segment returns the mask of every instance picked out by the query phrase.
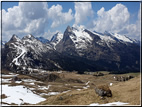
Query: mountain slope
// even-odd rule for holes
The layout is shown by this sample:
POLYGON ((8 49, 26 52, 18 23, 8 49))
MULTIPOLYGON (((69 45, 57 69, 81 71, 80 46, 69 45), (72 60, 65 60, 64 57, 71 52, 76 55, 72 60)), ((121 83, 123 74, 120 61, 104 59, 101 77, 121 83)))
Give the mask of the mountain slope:
POLYGON ((87 64, 87 62, 79 58, 74 57, 63 54, 61 54, 56 51, 51 47, 45 44, 44 44, 38 40, 33 36, 32 35, 28 35, 20 39, 15 35, 13 35, 10 41, 5 44, 5 47, 2 52, 2 65, 3 67, 13 71, 15 72, 20 71, 26 71, 30 72, 32 68, 33 69, 41 69, 54 71, 55 70, 59 70, 74 71, 72 70, 79 71, 94 71, 98 69, 98 68, 93 66, 89 64, 87 64))
POLYGON ((44 44, 37 40, 34 36, 30 35, 28 35, 24 37, 21 39, 20 39, 15 35, 13 35, 13 36, 9 42, 5 44, 4 54, 2 58, 5 60, 3 60, 5 65, 4 66, 10 69, 25 69, 25 67, 34 68, 42 68, 42 67, 46 69, 46 68, 50 68, 51 66, 51 69, 53 65, 56 66, 53 64, 48 62, 50 61, 46 60, 43 60, 46 58, 43 58, 43 54, 41 53, 45 53, 49 54, 52 53, 52 48, 47 46, 47 45, 44 44))
POLYGON ((116 34, 114 35, 110 34, 106 34, 106 32, 103 34, 95 32, 90 31, 86 29, 78 28, 79 29, 72 27, 68 26, 64 33, 63 38, 56 46, 56 50, 61 53, 66 53, 66 54, 80 57, 85 58, 89 60, 94 61, 94 63, 103 67, 107 70, 123 70, 125 71, 130 70, 134 70, 139 71, 140 57, 140 49, 139 45, 135 44, 134 41, 124 36, 116 34), (123 42, 122 40, 123 38, 123 42))
POLYGON ((139 71, 140 71, 140 45, 137 44, 136 41, 129 38, 125 36, 114 33, 104 32, 104 34, 93 31, 88 30, 81 27, 76 27, 78 28, 68 26, 65 31, 64 34, 57 32, 52 38, 50 42, 46 43, 42 43, 40 39, 30 35, 25 36, 21 39, 19 38, 15 35, 13 35, 10 41, 6 43, 3 49, 2 50, 2 66, 11 70, 17 70, 21 69, 22 70, 26 70, 30 68, 35 69, 58 70, 77 71, 93 71, 104 70, 124 72, 139 71))

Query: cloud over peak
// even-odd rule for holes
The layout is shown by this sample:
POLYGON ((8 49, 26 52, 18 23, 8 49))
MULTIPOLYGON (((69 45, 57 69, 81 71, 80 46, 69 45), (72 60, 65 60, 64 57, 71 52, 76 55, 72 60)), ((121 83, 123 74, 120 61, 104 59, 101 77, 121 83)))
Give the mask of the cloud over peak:
POLYGON ((98 14, 98 19, 94 22, 95 26, 95 29, 103 32, 106 30, 112 31, 117 30, 123 28, 123 26, 127 24, 128 22, 128 18, 129 20, 130 15, 127 8, 125 6, 121 4, 118 4, 111 9, 107 11, 106 12, 103 6, 99 11, 98 9, 97 16, 98 14))
POLYGON ((135 24, 131 24, 130 21, 130 14, 127 7, 124 5, 120 3, 118 4, 117 4, 109 10, 107 11, 106 12, 104 7, 103 7, 99 10, 97 11, 97 15, 98 15, 97 19, 93 21, 94 30, 102 32, 106 31, 105 30, 114 32, 119 33, 130 36, 131 37, 138 36, 140 32, 140 30, 136 23, 135 24))
POLYGON ((26 35, 28 34, 32 34, 35 36, 43 36, 46 38, 51 38, 52 34, 56 31, 60 31, 59 28, 65 29, 66 26, 72 24, 71 26, 74 25, 78 26, 83 25, 87 28, 91 30, 95 30, 99 32, 109 31, 118 33, 126 35, 130 37, 137 38, 141 37, 140 36, 140 10, 139 8, 138 16, 136 21, 132 23, 130 21, 131 14, 126 6, 120 3, 115 5, 115 6, 108 10, 106 10, 105 5, 98 10, 94 10, 92 3, 92 2, 75 2, 73 3, 74 5, 67 9, 63 7, 62 2, 58 4, 54 5, 51 5, 50 9, 49 7, 48 9, 48 3, 46 2, 19 2, 18 6, 15 6, 11 8, 8 8, 7 11, 3 9, 0 12, 2 12, 2 37, 5 41, 11 38, 11 35, 16 34, 21 37, 26 35))
POLYGON ((87 20, 87 17, 92 17, 94 13, 94 11, 92 9, 91 2, 75 2, 75 24, 80 24, 82 22, 87 20))
POLYGON ((23 36, 27 34, 27 33, 39 35, 44 32, 44 27, 46 26, 47 20, 47 8, 44 8, 48 6, 47 5, 45 2, 19 2, 19 5, 12 8, 8 8, 8 11, 2 10, 2 26, 3 34, 3 38, 5 38, 9 35, 12 35, 13 31, 17 34, 23 35, 23 36))
POLYGON ((51 28, 57 27, 58 26, 62 24, 65 24, 69 22, 73 19, 72 9, 69 9, 68 12, 63 13, 62 11, 63 9, 61 5, 57 4, 56 6, 54 5, 50 8, 49 8, 48 12, 48 16, 52 21, 51 28))

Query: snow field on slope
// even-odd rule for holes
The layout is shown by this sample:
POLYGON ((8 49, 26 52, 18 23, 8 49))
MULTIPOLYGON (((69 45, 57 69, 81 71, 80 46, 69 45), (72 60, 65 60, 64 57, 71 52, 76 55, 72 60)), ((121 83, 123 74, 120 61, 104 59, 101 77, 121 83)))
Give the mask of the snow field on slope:
POLYGON ((54 38, 53 39, 54 42, 51 42, 53 44, 55 50, 56 50, 55 46, 61 41, 61 39, 63 38, 63 34, 62 33, 58 33, 57 35, 54 35, 54 38), (55 41, 54 40, 55 40, 55 41))
POLYGON ((93 34, 98 35, 101 39, 102 40, 110 42, 115 42, 115 40, 109 36, 105 36, 97 33, 96 32, 92 32, 93 34))
POLYGON ((2 94, 4 94, 8 97, 4 99, 2 99, 2 102, 5 102, 9 104, 14 103, 19 105, 25 102, 25 103, 34 104, 38 103, 42 101, 46 100, 46 99, 39 96, 35 94, 30 90, 21 85, 22 86, 14 86, 2 85, 2 94))
POLYGON ((133 43, 133 41, 124 36, 120 35, 116 33, 114 33, 114 35, 116 38, 125 42, 128 42, 133 43))
POLYGON ((20 51, 21 50, 22 51, 19 56, 15 57, 17 58, 14 58, 12 62, 16 63, 14 64, 20 66, 20 62, 19 64, 18 59, 22 56, 27 52, 26 48, 22 46, 20 47, 21 46, 17 46, 14 44, 12 45, 16 46, 14 47, 18 49, 18 54, 20 51))
POLYGON ((86 32, 82 30, 78 29, 80 30, 73 29, 73 31, 76 36, 72 35, 70 35, 70 37, 75 44, 75 46, 77 49, 80 48, 87 48, 87 43, 91 43, 92 39, 93 40, 91 36, 86 32), (77 43, 78 43, 78 44, 77 45, 77 43))
POLYGON ((55 95, 62 93, 66 93, 70 91, 70 90, 65 91, 61 92, 55 92, 41 93, 37 93, 32 90, 38 89, 36 90, 42 90, 46 91, 50 89, 49 88, 53 85, 44 86, 36 85, 35 82, 38 83, 42 83, 42 82, 34 80, 35 79, 22 79, 22 81, 16 81, 14 82, 18 84, 16 86, 9 86, 12 81, 11 81, 13 76, 17 76, 17 74, 12 73, 10 74, 4 75, 4 73, 2 77, 10 77, 7 79, 2 78, 2 83, 8 83, 3 85, 2 86, 2 94, 5 94, 6 98, 3 98, 2 101, 3 103, 7 103, 9 105, 13 104, 17 104, 20 105, 25 103, 34 104, 38 103, 47 99, 41 97, 45 95, 46 95, 50 96, 55 95), (24 82, 24 85, 21 85, 18 83, 22 83, 20 82, 24 82), (31 87, 32 87, 34 88, 30 88, 26 86, 25 85, 27 85, 31 87))

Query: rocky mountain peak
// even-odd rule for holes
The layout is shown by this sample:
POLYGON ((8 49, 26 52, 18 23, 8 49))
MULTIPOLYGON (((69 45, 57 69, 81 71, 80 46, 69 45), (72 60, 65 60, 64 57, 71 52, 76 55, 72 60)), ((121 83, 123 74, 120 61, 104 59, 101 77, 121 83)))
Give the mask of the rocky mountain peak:
POLYGON ((21 40, 17 35, 13 34, 12 39, 11 37, 10 41, 15 42, 16 42, 20 41, 21 43, 21 40))
POLYGON ((106 32, 105 30, 104 35, 111 36, 111 35, 107 30, 106 32))
POLYGON ((63 34, 60 32, 56 32, 58 33, 54 34, 50 41, 52 42, 60 40, 63 38, 63 34))
POLYGON ((26 66, 34 68, 38 68, 51 70, 60 69, 72 71, 73 70, 80 70, 82 71, 89 70, 93 71, 98 70, 103 70, 124 71, 139 71, 139 67, 140 61, 139 63, 140 53, 140 46, 135 44, 134 44, 133 40, 125 36, 120 34, 107 32, 101 33, 91 31, 80 26, 81 27, 72 27, 68 26, 65 31, 64 34, 62 34, 58 32, 53 36, 49 44, 48 45, 43 43, 32 35, 30 34, 20 39, 15 35, 12 36, 11 41, 17 41, 15 42, 8 42, 4 49, 3 53, 3 58, 2 60, 5 67, 15 69, 14 66, 26 66))
POLYGON ((27 39, 32 40, 36 39, 33 35, 29 34, 28 35, 23 37, 22 40, 23 40, 27 39))
POLYGON ((65 31, 66 32, 71 32, 72 30, 73 29, 69 26, 68 25, 65 31))

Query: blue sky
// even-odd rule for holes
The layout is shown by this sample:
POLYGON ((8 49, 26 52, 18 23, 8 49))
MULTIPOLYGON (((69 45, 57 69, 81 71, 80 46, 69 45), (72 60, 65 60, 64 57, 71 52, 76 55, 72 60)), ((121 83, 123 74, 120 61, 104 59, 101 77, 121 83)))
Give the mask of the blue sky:
POLYGON ((35 36, 42 36, 49 39, 58 31, 64 33, 65 30, 68 25, 73 26, 78 26, 83 25, 84 27, 93 31, 104 32, 105 30, 122 34, 132 38, 139 39, 140 39, 140 2, 2 2, 2 27, 3 25, 2 34, 2 39, 4 40, 8 40, 11 38, 12 34, 15 34, 21 38, 29 33, 34 35, 35 36))

